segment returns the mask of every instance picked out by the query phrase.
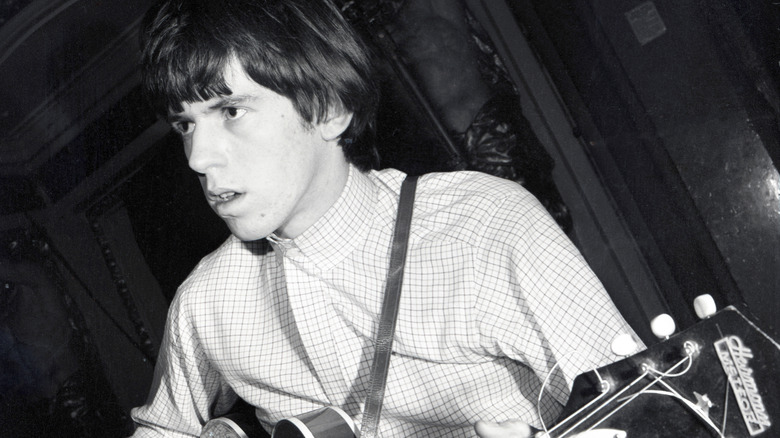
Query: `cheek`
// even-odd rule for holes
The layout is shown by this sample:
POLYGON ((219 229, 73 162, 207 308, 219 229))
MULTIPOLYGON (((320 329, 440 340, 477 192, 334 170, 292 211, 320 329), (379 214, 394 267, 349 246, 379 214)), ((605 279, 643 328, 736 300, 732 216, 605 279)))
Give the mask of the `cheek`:
POLYGON ((234 151, 231 166, 235 173, 243 175, 261 186, 268 195, 268 190, 276 191, 280 197, 285 193, 294 192, 300 185, 304 185, 321 159, 318 155, 319 145, 317 144, 316 131, 308 129, 289 117, 279 117, 274 120, 276 124, 264 123, 260 126, 256 125, 252 132, 242 132, 243 140, 235 144, 239 146, 234 151))

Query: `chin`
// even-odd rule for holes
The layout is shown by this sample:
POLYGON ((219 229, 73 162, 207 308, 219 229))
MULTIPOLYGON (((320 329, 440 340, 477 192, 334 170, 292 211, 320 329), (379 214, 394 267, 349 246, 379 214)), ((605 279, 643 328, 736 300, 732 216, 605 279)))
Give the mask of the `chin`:
POLYGON ((228 227, 233 235, 242 241, 247 242, 259 240, 265 238, 272 233, 272 231, 268 231, 253 229, 249 229, 242 227, 238 224, 226 221, 228 227))
POLYGON ((255 241, 263 239, 267 237, 272 233, 260 234, 262 233, 256 233, 242 232, 232 231, 232 234, 242 241, 247 242, 255 241))

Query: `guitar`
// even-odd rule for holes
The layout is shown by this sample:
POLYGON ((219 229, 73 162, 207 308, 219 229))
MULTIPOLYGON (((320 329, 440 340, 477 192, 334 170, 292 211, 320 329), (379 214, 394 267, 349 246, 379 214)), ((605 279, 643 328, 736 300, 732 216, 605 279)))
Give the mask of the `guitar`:
POLYGON ((574 434, 603 429, 620 431, 629 437, 780 437, 780 399, 776 394, 780 388, 777 381, 780 364, 780 345, 733 307, 727 307, 693 326, 635 355, 601 368, 582 374, 575 379, 569 401, 555 424, 538 435, 554 438, 570 437, 574 434))
POLYGON ((279 421, 275 426, 272 433, 272 438, 356 438, 359 434, 353 420, 344 411, 337 407, 325 407, 298 416, 279 421))
MULTIPOLYGON (((569 400, 556 422, 536 434, 537 438, 637 437, 678 438, 780 437, 780 403, 778 377, 780 370, 780 345, 733 307, 727 307, 688 329, 625 359, 582 374, 575 379, 569 400)), ((341 409, 329 407, 279 422, 273 431, 272 438, 354 438, 358 435, 351 419, 341 409)))
MULTIPOLYGON (((276 438, 356 438, 358 434, 354 422, 344 411, 337 407, 324 407, 304 414, 279 421, 274 428, 271 437, 276 438)), ((206 424, 201 432, 200 438, 265 438, 270 436, 264 431, 250 410, 245 409, 241 411, 232 412, 223 416, 212 419, 206 424)))

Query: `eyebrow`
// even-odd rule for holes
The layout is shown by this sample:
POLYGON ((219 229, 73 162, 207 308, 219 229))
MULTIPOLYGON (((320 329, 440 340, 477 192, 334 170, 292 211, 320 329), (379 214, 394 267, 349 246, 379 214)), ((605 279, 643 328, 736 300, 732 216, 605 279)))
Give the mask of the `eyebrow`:
POLYGON ((219 100, 218 100, 208 107, 209 110, 217 110, 225 107, 239 104, 256 99, 256 96, 248 95, 231 95, 227 96, 219 96, 219 100))
MULTIPOLYGON (((227 107, 240 104, 257 99, 257 96, 249 95, 228 95, 224 96, 217 96, 217 100, 212 104, 208 106, 207 110, 211 112, 227 107)), ((167 114, 166 119, 168 123, 172 123, 183 120, 188 120, 188 118, 180 113, 167 114)))

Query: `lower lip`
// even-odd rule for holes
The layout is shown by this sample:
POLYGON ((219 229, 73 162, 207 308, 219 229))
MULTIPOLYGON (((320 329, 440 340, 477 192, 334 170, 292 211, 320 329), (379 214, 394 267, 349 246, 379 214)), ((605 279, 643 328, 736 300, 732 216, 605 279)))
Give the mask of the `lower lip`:
POLYGON ((239 194, 225 200, 218 198, 212 202, 212 206, 219 215, 225 215, 229 212, 226 211, 234 206, 243 196, 243 194, 239 194))

